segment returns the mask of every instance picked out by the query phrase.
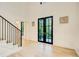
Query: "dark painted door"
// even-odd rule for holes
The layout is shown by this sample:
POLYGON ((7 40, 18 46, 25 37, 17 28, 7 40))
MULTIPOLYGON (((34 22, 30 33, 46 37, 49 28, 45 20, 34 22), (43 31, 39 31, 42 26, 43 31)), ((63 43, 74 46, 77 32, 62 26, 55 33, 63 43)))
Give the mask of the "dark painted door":
POLYGON ((53 44, 53 16, 49 16, 49 17, 38 18, 38 41, 41 42, 52 44, 53 44))

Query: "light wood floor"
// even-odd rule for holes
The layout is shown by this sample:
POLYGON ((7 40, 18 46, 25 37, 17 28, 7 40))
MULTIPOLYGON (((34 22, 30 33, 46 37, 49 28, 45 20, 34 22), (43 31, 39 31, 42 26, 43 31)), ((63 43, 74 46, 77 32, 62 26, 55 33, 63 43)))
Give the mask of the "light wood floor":
POLYGON ((61 47, 57 46, 54 46, 52 45, 39 42, 30 41, 24 40, 23 43, 23 49, 20 51, 13 54, 7 57, 77 57, 78 56, 75 51, 75 50, 61 47))

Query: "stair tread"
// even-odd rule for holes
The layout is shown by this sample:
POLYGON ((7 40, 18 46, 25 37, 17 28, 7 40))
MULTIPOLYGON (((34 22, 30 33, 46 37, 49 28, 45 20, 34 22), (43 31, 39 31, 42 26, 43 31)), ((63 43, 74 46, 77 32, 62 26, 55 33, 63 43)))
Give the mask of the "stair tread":
POLYGON ((6 43, 6 40, 2 40, 1 42, 0 40, 0 47, 8 48, 17 47, 18 47, 17 43, 16 45, 13 45, 13 43, 6 43))

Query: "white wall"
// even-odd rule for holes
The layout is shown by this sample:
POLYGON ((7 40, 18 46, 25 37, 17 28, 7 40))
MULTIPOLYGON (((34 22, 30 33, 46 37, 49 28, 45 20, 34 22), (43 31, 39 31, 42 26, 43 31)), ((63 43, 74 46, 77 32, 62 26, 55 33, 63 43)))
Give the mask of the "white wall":
POLYGON ((74 48, 75 45, 73 44, 77 43, 74 41, 78 38, 76 36, 79 34, 77 28, 78 28, 77 25, 78 22, 76 21, 78 20, 76 15, 77 5, 76 3, 45 3, 42 5, 41 5, 38 3, 30 3, 29 6, 29 19, 27 25, 27 27, 29 23, 29 27, 26 28, 28 28, 26 33, 28 33, 26 37, 28 37, 26 38, 32 40, 37 41, 38 40, 37 37, 38 37, 37 33, 38 35, 37 31, 38 33, 37 28, 38 28, 37 25, 38 23, 37 22, 39 17, 51 16, 55 17, 53 19, 54 25, 54 29, 53 27, 54 31, 54 44, 57 45, 69 48, 74 48), (59 21, 59 17, 61 17, 62 16, 69 16, 69 23, 67 24, 60 24, 59 21), (36 23, 35 27, 32 27, 32 23, 31 25, 32 21, 35 21, 35 25, 36 23))
POLYGON ((77 5, 76 12, 77 19, 76 22, 77 20, 76 25, 76 39, 74 41, 75 43, 74 44, 75 46, 74 47, 78 55, 79 55, 79 3, 75 4, 77 5))

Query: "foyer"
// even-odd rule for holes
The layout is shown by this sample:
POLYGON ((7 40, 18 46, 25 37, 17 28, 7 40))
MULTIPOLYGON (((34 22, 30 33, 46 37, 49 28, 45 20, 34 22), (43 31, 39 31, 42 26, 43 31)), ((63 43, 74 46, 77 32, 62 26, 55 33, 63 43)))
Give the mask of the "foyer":
POLYGON ((0 43, 0 50, 1 48, 0 56, 3 57, 78 57, 79 55, 79 24, 79 2, 0 2, 0 43))

